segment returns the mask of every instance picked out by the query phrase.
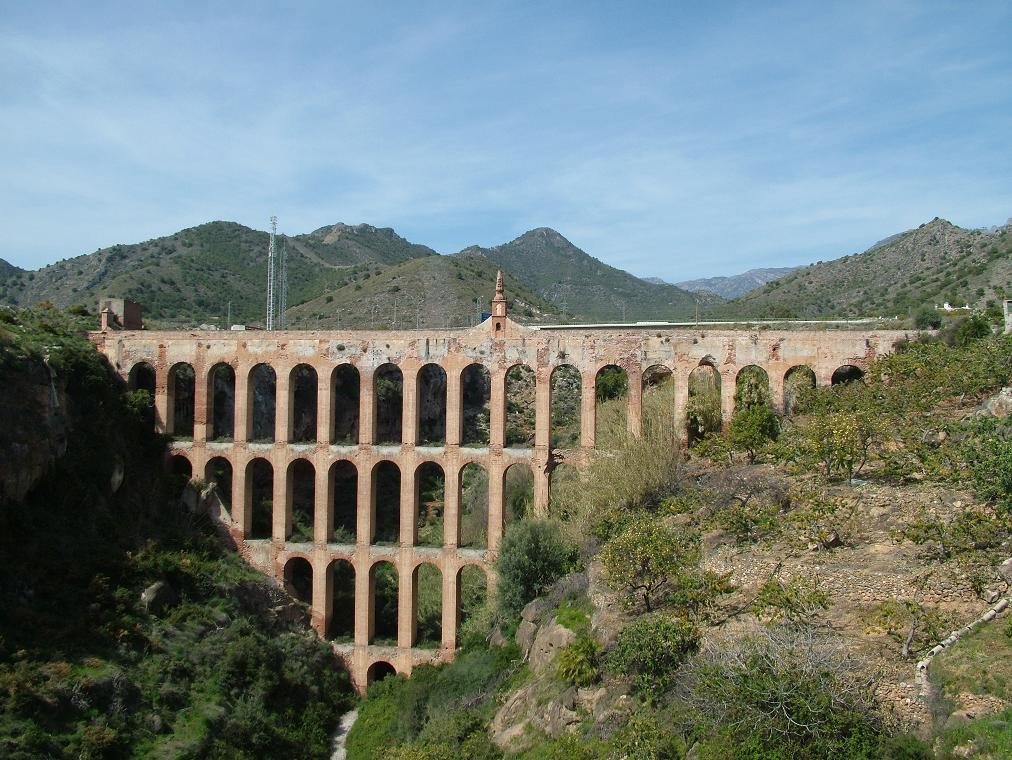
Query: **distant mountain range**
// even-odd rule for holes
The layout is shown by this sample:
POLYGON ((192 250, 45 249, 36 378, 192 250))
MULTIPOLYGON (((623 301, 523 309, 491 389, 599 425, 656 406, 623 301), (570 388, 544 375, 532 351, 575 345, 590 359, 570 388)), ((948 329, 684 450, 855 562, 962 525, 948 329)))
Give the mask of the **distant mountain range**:
MULTIPOLYGON (((1012 234, 1007 226, 990 230, 966 230, 938 218, 915 229, 889 237, 861 253, 797 268, 755 269, 737 276, 707 278, 672 284, 654 278, 642 279, 599 261, 550 228, 534 229, 505 244, 487 248, 474 245, 449 256, 406 240, 391 229, 339 223, 281 240, 288 253, 289 290, 287 320, 290 327, 369 327, 460 326, 471 324, 488 305, 496 270, 504 270, 512 317, 528 323, 660 320, 675 321, 693 318, 698 309, 706 319, 810 318, 909 315, 915 310, 945 301, 982 307, 994 305, 1012 291, 1012 234)), ((224 325, 230 310, 233 322, 257 324, 264 320, 268 234, 232 222, 216 221, 143 243, 116 245, 27 272, 0 259, 0 304, 29 305, 48 300, 62 308, 78 303, 92 309, 100 296, 118 296, 140 301, 151 326, 190 327, 203 323, 224 325)))
POLYGON ((697 293, 706 292, 715 294, 726 300, 735 299, 767 283, 782 278, 800 267, 780 267, 778 268, 758 268, 749 270, 741 274, 730 276, 721 276, 684 281, 675 284, 682 289, 697 293))

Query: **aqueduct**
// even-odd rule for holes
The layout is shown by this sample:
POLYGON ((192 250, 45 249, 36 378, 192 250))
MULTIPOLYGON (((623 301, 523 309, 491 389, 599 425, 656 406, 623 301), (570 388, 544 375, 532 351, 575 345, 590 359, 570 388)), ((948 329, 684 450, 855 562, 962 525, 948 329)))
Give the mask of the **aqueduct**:
POLYGON ((692 373, 704 369, 718 382, 723 420, 733 414, 738 376, 747 368, 762 368, 774 407, 785 408, 785 378, 800 372, 818 385, 860 374, 877 355, 889 352, 905 333, 893 331, 732 331, 658 324, 530 327, 509 320, 500 278, 490 319, 470 329, 397 331, 152 331, 115 328, 110 319, 91 338, 132 388, 148 388, 154 396, 154 425, 171 436, 171 464, 182 474, 215 482, 239 550, 249 563, 280 581, 310 605, 312 625, 344 656, 360 689, 379 671, 409 672, 417 664, 454 656, 465 584, 495 588, 490 568, 511 509, 506 497, 511 474, 524 475, 535 514, 547 511, 553 470, 559 461, 581 465, 594 449, 602 370, 623 371, 627 384, 626 424, 630 435, 640 434, 644 382, 661 374, 673 382, 673 416, 684 421, 692 373), (566 438, 553 429, 553 380, 568 376, 580 418, 566 438), (437 588, 438 603, 418 595, 422 587, 437 588))

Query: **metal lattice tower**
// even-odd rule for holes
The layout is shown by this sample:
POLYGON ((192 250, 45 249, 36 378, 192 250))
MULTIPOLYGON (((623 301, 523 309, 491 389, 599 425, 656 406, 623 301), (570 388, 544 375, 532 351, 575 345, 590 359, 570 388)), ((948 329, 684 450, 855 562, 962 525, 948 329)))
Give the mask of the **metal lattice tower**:
POLYGON ((288 290, 288 265, 287 246, 283 235, 282 237, 280 256, 280 271, 278 316, 278 325, 281 330, 286 329, 286 317, 288 290))
POLYGON ((267 309, 266 330, 275 330, 276 274, 276 239, 277 217, 271 215, 271 231, 269 240, 268 257, 267 309))

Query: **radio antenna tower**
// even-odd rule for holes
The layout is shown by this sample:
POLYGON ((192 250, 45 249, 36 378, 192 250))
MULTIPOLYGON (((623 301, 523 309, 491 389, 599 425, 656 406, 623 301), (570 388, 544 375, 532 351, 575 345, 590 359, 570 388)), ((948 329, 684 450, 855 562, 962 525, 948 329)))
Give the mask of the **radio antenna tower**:
POLYGON ((286 328, 286 317, 288 290, 288 264, 287 247, 284 235, 282 235, 280 254, 280 276, 279 291, 278 320, 279 328, 283 330, 286 328))
POLYGON ((276 239, 277 217, 271 215, 271 231, 269 240, 268 257, 267 307, 266 330, 275 330, 276 273, 276 239))

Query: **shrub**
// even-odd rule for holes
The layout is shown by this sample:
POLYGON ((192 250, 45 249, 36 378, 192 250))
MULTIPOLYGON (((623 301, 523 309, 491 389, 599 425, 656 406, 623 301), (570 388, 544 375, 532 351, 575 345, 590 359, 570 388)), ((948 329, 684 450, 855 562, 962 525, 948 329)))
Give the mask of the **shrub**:
POLYGON ((524 606, 538 596, 564 575, 577 567, 578 553, 577 548, 565 539, 558 524, 553 522, 523 521, 507 527, 495 566, 499 575, 497 611, 501 622, 512 621, 517 617, 524 606))
POLYGON ((655 612, 640 617, 620 632, 615 647, 609 655, 607 663, 609 670, 618 675, 630 678, 634 689, 650 699, 657 699, 674 686, 677 668, 698 648, 699 634, 695 626, 686 620, 655 612))
POLYGON ((745 452, 750 463, 754 463, 759 451, 769 443, 775 440, 779 434, 780 425, 779 420, 771 408, 763 403, 743 408, 735 412, 729 425, 728 434, 731 445, 735 450, 745 452))
POLYGON ((750 606, 751 611, 762 620, 795 624, 806 622, 818 609, 828 609, 829 595, 818 588, 817 584, 799 576, 785 583, 776 578, 771 578, 764 583, 750 606))
POLYGON ((763 629, 736 641, 715 644, 683 668, 681 699, 689 707, 699 733, 706 737, 703 757, 774 758, 881 758, 880 743, 885 735, 872 698, 871 689, 856 662, 846 655, 841 643, 811 630, 763 629))
POLYGON ((584 635, 577 638, 574 642, 563 649, 559 654, 556 673, 562 681, 579 686, 586 686, 596 681, 599 674, 598 666, 602 651, 601 647, 595 639, 588 635, 584 635))

